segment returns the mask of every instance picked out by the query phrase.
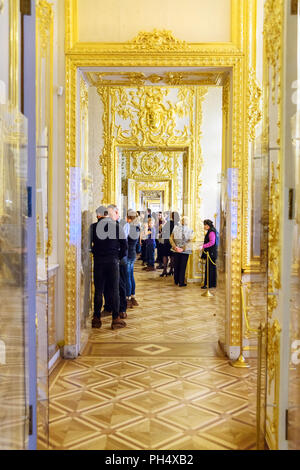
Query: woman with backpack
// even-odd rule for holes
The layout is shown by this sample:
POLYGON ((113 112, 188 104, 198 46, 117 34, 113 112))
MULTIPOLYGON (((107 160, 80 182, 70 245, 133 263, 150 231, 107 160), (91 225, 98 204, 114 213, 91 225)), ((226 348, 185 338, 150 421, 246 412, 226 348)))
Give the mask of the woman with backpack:
POLYGON ((202 289, 213 288, 217 286, 217 275, 216 264, 217 256, 218 236, 217 232, 211 220, 207 219, 204 222, 204 228, 206 232, 204 243, 200 248, 200 252, 202 249, 203 251, 201 258, 206 260, 205 267, 205 280, 202 289), (207 264, 209 269, 209 273, 208 286, 207 284, 207 264), (206 261, 208 256, 208 262, 206 261))

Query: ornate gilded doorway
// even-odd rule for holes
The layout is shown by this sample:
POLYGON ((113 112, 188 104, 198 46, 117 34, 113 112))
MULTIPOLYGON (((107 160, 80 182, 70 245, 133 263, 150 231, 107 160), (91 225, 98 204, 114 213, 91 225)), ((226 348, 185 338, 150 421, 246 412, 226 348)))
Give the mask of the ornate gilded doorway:
MULTIPOLYGON (((66 207, 65 292, 65 357, 76 357, 80 348, 79 307, 80 233, 77 228, 80 223, 80 206, 78 202, 80 187, 80 165, 78 136, 76 130, 80 107, 76 105, 82 73, 103 70, 110 74, 117 68, 123 72, 121 86, 126 79, 132 87, 141 88, 158 83, 163 86, 161 79, 162 72, 168 73, 167 79, 172 80, 172 86, 195 84, 195 76, 190 72, 198 72, 203 80, 198 85, 206 86, 211 85, 212 77, 220 76, 223 93, 223 142, 222 181, 227 189, 226 214, 227 255, 226 268, 226 313, 225 348, 229 357, 237 357, 239 353, 240 327, 240 290, 241 268, 249 264, 249 243, 248 190, 241 190, 248 187, 248 152, 247 145, 251 130, 255 124, 255 113, 249 117, 249 126, 245 126, 246 121, 246 101, 256 109, 255 95, 247 92, 255 88, 255 79, 248 83, 245 70, 255 66, 253 51, 244 40, 243 31, 255 31, 253 20, 254 3, 247 1, 247 8, 241 8, 241 2, 232 1, 232 42, 216 44, 192 44, 177 39, 169 32, 140 33, 129 43, 78 43, 76 2, 66 0, 66 207), (147 67, 149 72, 146 78, 144 72, 147 67), (185 75, 189 68, 188 80, 185 75)), ((99 180, 106 181, 104 185, 98 183, 98 192, 104 202, 118 202, 121 182, 118 177, 118 158, 113 140, 106 137, 118 129, 111 122, 103 121, 100 126, 106 139, 105 150, 101 156, 100 163, 104 171, 99 180)), ((194 191, 198 186, 194 165, 199 161, 192 159, 190 150, 188 156, 187 189, 187 200, 191 202, 188 215, 194 221, 197 198, 194 191)), ((159 121, 158 114, 148 113, 148 125, 154 129, 159 121)), ((126 146, 126 135, 120 130, 119 137, 119 146, 126 146)), ((101 91, 106 104, 109 90, 103 86, 101 91)), ((179 145, 180 149, 187 147, 186 137, 179 145)), ((157 150, 157 141, 150 146, 157 150)), ((144 146, 150 145, 144 137, 144 146)), ((108 74, 101 78, 105 83, 108 74)), ((109 98, 114 100, 116 92, 109 98)), ((137 144, 133 147, 131 142, 130 148, 134 150, 137 144)), ((123 121, 130 117, 123 116, 123 121)))

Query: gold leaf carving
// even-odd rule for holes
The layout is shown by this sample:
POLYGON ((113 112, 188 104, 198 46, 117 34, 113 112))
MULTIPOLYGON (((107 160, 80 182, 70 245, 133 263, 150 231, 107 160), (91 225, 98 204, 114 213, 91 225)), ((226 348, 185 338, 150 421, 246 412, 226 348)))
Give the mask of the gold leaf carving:
POLYGON ((171 89, 164 87, 155 87, 149 86, 140 88, 131 91, 127 94, 125 90, 120 88, 113 90, 119 102, 116 108, 117 113, 123 120, 130 119, 130 130, 123 129, 121 125, 116 127, 117 131, 116 139, 119 144, 124 144, 128 143, 140 146, 149 145, 161 145, 182 144, 187 142, 189 138, 189 133, 188 126, 185 125, 183 130, 176 130, 176 116, 182 118, 189 114, 189 105, 187 102, 187 96, 190 93, 186 87, 178 93, 178 100, 174 103, 167 99, 171 89))
POLYGON ((166 51, 171 50, 169 51, 176 50, 186 48, 187 46, 186 42, 176 39, 171 31, 167 30, 159 30, 155 29, 151 32, 140 31, 134 39, 130 41, 131 45, 140 49, 150 50, 152 49, 166 51))
POLYGON ((279 415, 279 395, 280 373, 280 335, 282 330, 280 325, 277 319, 272 323, 274 324, 268 326, 267 353, 268 382, 268 394, 270 395, 272 391, 273 401, 273 413, 271 410, 270 412, 273 416, 271 420, 267 415, 267 420, 270 424, 270 429, 271 433, 275 436, 275 447, 278 448, 278 437, 279 415), (274 386, 272 390, 273 381, 274 382, 274 386))
MULTIPOLYGON (((280 240, 280 206, 279 189, 278 187, 280 182, 279 178, 275 174, 274 164, 272 161, 271 170, 271 182, 270 187, 269 210, 269 231, 268 254, 269 262, 268 285, 268 293, 272 295, 268 295, 268 314, 271 319, 272 313, 277 306, 277 299, 276 294, 281 285, 280 280, 280 248, 279 244, 280 240)), ((279 174, 280 168, 278 164, 277 171, 279 174)))
POLYGON ((260 107, 260 102, 262 93, 261 89, 258 84, 256 79, 256 75, 254 70, 250 68, 248 78, 247 103, 248 103, 247 110, 247 115, 249 138, 252 142, 255 140, 255 129, 257 125, 260 121, 262 117, 262 113, 260 107))
POLYGON ((273 100, 275 100, 275 90, 276 76, 278 76, 278 80, 280 80, 282 45, 283 12, 283 0, 266 0, 264 8, 264 38, 266 58, 273 71, 272 86, 273 96, 273 100))
POLYGON ((39 35, 41 43, 41 47, 43 56, 45 56, 47 49, 51 42, 50 40, 50 36, 53 19, 53 12, 52 5, 45 0, 38 0, 36 7, 37 26, 39 31, 39 35))

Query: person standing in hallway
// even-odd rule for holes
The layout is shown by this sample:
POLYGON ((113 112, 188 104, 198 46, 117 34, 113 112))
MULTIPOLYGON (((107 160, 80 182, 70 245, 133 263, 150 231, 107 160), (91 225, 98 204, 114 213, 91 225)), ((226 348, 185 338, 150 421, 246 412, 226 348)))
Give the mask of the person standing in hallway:
MULTIPOLYGON (((90 251, 93 255, 93 247, 95 242, 96 236, 97 238, 96 231, 97 225, 100 220, 108 216, 108 212, 106 207, 104 206, 99 206, 96 210, 96 212, 97 222, 90 225, 89 237, 90 241, 90 251)), ((109 290, 106 286, 106 283, 104 286, 104 302, 105 300, 104 311, 100 314, 109 315, 112 313, 111 302, 109 296, 109 290)))
POLYGON ((126 288, 127 302, 127 308, 132 308, 139 305, 135 298, 135 288, 134 269, 134 265, 136 257, 136 246, 139 239, 140 233, 140 229, 136 215, 136 212, 132 211, 128 211, 127 221, 129 226, 128 235, 128 247, 127 270, 126 288))
POLYGON ((192 246, 193 230, 188 227, 188 217, 183 216, 179 225, 175 226, 170 238, 170 242, 172 246, 172 250, 174 253, 174 281, 175 285, 179 285, 179 287, 183 287, 187 285, 185 282, 185 276, 186 268, 189 256, 192 252, 192 246))
POLYGON ((174 275, 174 261, 175 255, 173 251, 171 250, 170 237, 171 236, 175 226, 177 226, 179 222, 179 215, 177 211, 175 211, 171 213, 171 215, 170 219, 167 223, 164 228, 164 233, 163 237, 165 241, 164 242, 164 254, 163 258, 164 268, 163 274, 168 276, 173 275, 174 275), (167 270, 168 256, 170 259, 170 269, 168 273, 167 270))
POLYGON ((149 217, 148 222, 148 226, 147 230, 145 243, 146 247, 146 251, 147 267, 143 268, 143 270, 150 271, 155 271, 156 269, 154 264, 155 260, 155 246, 156 248, 155 235, 156 233, 154 225, 154 219, 149 217))
POLYGON ((217 252, 217 232, 211 220, 207 219, 204 222, 204 230, 206 230, 206 236, 205 234, 204 244, 200 247, 200 251, 203 250, 202 256, 200 257, 206 261, 205 266, 205 280, 202 289, 211 288, 215 288, 217 285, 217 272, 216 268, 217 252), (207 266, 208 264, 209 274, 208 285, 207 283, 207 266))
POLYGON ((124 328, 127 324, 120 318, 119 280, 120 276, 119 271, 119 263, 126 266, 127 254, 127 241, 123 231, 117 222, 118 214, 118 210, 113 210, 110 205, 107 217, 102 217, 98 222, 95 228, 95 233, 93 233, 92 246, 92 251, 94 258, 94 283, 95 287, 94 304, 94 313, 92 321, 92 328, 101 328, 101 312, 104 287, 107 283, 108 295, 111 303, 112 311, 112 320, 111 329, 124 328))
POLYGON ((158 214, 158 219, 156 225, 155 224, 156 233, 157 245, 156 243, 157 249, 157 257, 156 262, 160 265, 156 268, 158 269, 163 269, 163 244, 164 242, 162 238, 162 230, 165 223, 165 221, 163 217, 161 210, 158 214))
MULTIPOLYGON (((120 260, 119 267, 119 313, 121 320, 127 317, 126 313, 127 309, 126 285, 127 273, 127 252, 126 254, 126 258, 120 260)), ((108 214, 113 218, 114 216, 117 224, 118 224, 120 231, 120 235, 125 239, 127 244, 128 229, 126 220, 122 219, 121 221, 120 218, 119 211, 117 206, 113 204, 108 206, 108 214)))

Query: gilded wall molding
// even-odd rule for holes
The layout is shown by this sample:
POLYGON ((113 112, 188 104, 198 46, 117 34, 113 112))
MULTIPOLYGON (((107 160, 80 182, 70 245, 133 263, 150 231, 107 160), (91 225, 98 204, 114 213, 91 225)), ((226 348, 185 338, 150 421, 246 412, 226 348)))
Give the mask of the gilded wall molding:
POLYGON ((53 39, 54 17, 52 4, 45 0, 38 0, 36 3, 36 81, 37 85, 36 114, 36 123, 37 145, 41 145, 41 139, 45 126, 47 130, 48 161, 47 172, 47 219, 44 227, 47 229, 47 238, 45 250, 45 256, 47 257, 51 255, 53 248, 53 46, 54 48, 53 39))
MULTIPOLYGON (((243 162, 247 164, 244 159, 244 148, 245 137, 243 124, 245 116, 241 117, 241 107, 243 106, 245 98, 245 90, 243 86, 244 82, 244 65, 242 60, 238 60, 236 66, 233 70, 233 85, 232 108, 232 122, 233 126, 232 135, 232 168, 238 168, 237 195, 238 195, 237 206, 237 220, 242 220, 243 182, 243 162)), ((245 230, 242 224, 238 224, 235 238, 231 242, 231 256, 232 262, 231 275, 231 279, 230 320, 231 324, 230 335, 230 345, 235 346, 239 346, 240 330, 240 286, 242 259, 242 230, 245 230)))

